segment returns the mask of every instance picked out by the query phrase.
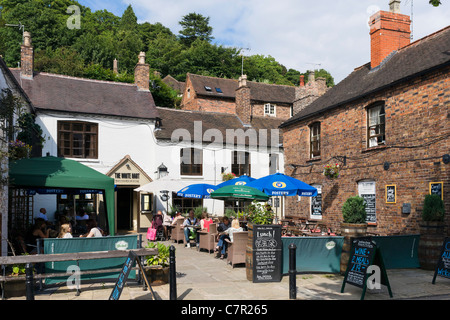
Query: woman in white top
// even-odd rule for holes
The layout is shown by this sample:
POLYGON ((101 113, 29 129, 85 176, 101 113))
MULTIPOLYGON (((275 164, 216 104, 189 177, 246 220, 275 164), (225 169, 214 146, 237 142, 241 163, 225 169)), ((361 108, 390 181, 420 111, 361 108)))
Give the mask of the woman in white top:
POLYGON ((103 235, 103 234, 100 228, 97 227, 97 224, 95 220, 93 219, 89 219, 87 222, 88 229, 89 229, 88 233, 84 235, 80 235, 80 237, 102 237, 103 235))
POLYGON ((60 228, 60 232, 59 233, 58 238, 71 238, 73 237, 71 233, 71 225, 68 223, 64 224, 62 224, 60 228))

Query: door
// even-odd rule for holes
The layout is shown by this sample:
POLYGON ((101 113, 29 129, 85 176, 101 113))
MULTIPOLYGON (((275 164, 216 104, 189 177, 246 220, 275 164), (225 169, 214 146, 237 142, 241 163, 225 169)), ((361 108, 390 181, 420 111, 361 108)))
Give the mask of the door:
POLYGON ((132 211, 133 201, 133 188, 118 188, 117 191, 117 230, 132 230, 132 215, 133 209, 132 211))

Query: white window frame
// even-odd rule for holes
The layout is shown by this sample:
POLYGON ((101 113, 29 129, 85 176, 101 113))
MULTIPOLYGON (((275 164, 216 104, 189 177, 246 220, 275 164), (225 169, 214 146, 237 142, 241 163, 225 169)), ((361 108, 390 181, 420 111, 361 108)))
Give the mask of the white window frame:
POLYGON ((273 116, 275 117, 276 115, 276 105, 268 103, 267 102, 264 106, 264 115, 273 116))

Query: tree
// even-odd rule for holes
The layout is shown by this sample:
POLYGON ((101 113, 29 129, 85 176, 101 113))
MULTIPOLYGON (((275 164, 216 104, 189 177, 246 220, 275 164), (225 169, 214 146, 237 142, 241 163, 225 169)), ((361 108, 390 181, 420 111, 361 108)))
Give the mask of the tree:
POLYGON ((440 5, 441 5, 441 1, 439 0, 429 0, 429 3, 434 6, 437 7, 440 5))
POLYGON ((120 20, 119 27, 120 30, 135 31, 136 31, 138 27, 137 18, 131 5, 130 4, 124 12, 120 20))
POLYGON ((213 39, 212 34, 212 28, 209 24, 209 17, 205 17, 202 15, 194 12, 184 16, 179 23, 182 27, 182 29, 180 32, 180 39, 182 43, 188 47, 197 39, 210 42, 213 39))

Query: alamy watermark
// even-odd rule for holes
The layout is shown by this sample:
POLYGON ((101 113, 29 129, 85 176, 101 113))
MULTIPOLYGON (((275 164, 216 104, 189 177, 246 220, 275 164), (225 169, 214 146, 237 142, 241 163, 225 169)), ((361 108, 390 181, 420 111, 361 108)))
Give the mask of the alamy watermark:
POLYGON ((69 30, 77 29, 81 29, 81 11, 79 6, 75 5, 72 5, 68 7, 66 12, 71 15, 67 20, 66 24, 69 30))

